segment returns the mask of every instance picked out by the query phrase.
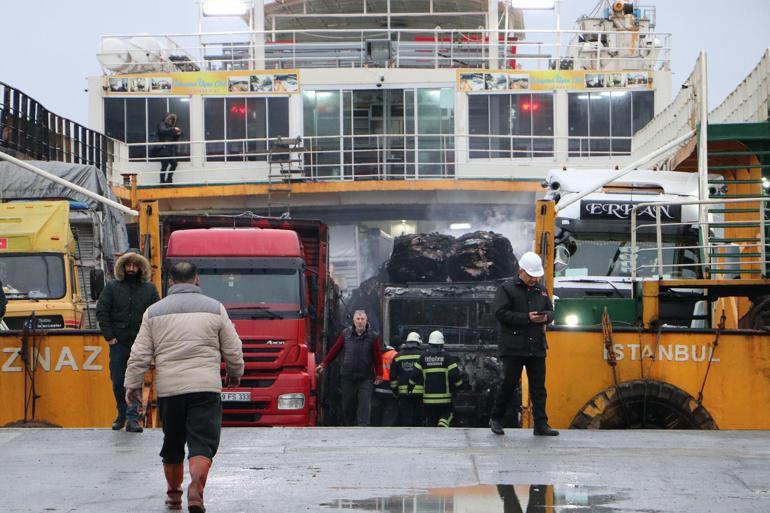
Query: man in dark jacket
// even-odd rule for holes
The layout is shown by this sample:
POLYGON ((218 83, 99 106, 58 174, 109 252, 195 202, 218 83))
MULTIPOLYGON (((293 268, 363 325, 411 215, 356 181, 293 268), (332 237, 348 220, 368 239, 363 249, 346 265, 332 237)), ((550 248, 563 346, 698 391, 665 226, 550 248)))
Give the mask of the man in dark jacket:
MULTIPOLYGON (((160 184, 172 183, 173 173, 177 166, 177 161, 175 157, 177 152, 177 144, 166 144, 159 147, 157 154, 161 159, 161 163, 160 184)), ((175 142, 179 140, 181 135, 181 129, 176 126, 177 122, 177 118, 176 114, 170 113, 166 113, 165 118, 157 125, 157 137, 160 142, 175 142)))
POLYGON ((444 350, 444 337, 441 331, 433 331, 429 337, 427 349, 416 362, 410 383, 413 393, 422 394, 422 406, 425 417, 425 425, 429 427, 450 427, 453 416, 453 397, 463 382, 457 359, 444 350))
POLYGON ((547 395, 545 386, 547 341, 546 340, 546 325, 553 320, 553 308, 547 292, 538 285, 539 280, 544 274, 542 262, 539 256, 532 252, 526 252, 520 259, 518 276, 502 284, 497 290, 494 307, 495 315, 498 321, 498 352, 503 362, 504 372, 504 379, 497 396, 489 424, 493 432, 500 435, 504 434, 502 422, 506 408, 511 401, 514 389, 520 378, 522 370, 526 366, 535 419, 534 434, 540 436, 558 436, 558 432, 549 426, 546 411, 546 399, 547 395))
POLYGON ((398 425, 406 427, 417 427, 423 425, 422 412, 422 396, 410 390, 410 382, 415 364, 423 353, 420 347, 421 337, 417 332, 410 332, 407 336, 406 341, 400 346, 391 366, 390 375, 390 384, 391 388, 398 398, 398 425))
POLYGON ((143 314, 148 307, 159 300, 159 295, 154 285, 149 282, 151 275, 151 268, 147 259, 136 253, 130 252, 121 256, 116 262, 114 272, 116 279, 107 284, 98 301, 96 313, 103 336, 108 341, 110 352, 110 374, 117 407, 117 416, 112 426, 112 430, 119 430, 125 425, 128 432, 141 432, 142 428, 139 423, 139 400, 127 406, 125 399, 124 378, 132 346, 140 328, 143 314))
POLYGON ((379 384, 382 380, 382 367, 381 344, 379 335, 370 328, 365 311, 356 310, 353 317, 353 326, 347 328, 342 332, 322 363, 317 366, 316 370, 320 375, 344 348, 344 354, 340 372, 342 389, 343 417, 346 426, 368 426, 370 422, 372 393, 374 384, 379 384))

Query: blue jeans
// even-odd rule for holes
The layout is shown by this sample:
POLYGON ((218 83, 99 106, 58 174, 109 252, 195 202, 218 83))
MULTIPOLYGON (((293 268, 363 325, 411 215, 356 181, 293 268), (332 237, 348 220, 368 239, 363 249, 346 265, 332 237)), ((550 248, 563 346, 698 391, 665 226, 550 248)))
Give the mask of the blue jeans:
POLYGON ((110 361, 109 365, 113 391, 116 402, 118 418, 130 421, 138 421, 139 417, 139 401, 135 401, 127 405, 125 398, 124 380, 131 349, 118 342, 109 346, 109 353, 110 361))

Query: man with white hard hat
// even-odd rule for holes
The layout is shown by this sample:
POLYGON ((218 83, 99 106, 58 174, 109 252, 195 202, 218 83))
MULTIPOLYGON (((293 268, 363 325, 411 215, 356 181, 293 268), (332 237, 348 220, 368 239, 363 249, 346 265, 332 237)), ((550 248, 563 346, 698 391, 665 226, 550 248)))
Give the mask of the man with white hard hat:
POLYGON ((425 425, 429 427, 450 427, 453 415, 453 396, 462 384, 462 378, 457 359, 444 350, 444 337, 441 331, 433 331, 430 335, 426 352, 422 354, 415 365, 413 376, 410 381, 414 392, 422 394, 425 419, 425 425))
POLYGON ((520 258, 518 275, 511 280, 504 282, 497 290, 494 307, 495 316, 498 322, 498 352, 504 367, 504 380, 498 392, 489 425, 492 431, 499 435, 504 434, 502 423, 506 408, 512 400, 514 389, 520 378, 523 367, 527 369, 530 395, 532 400, 535 425, 533 434, 539 436, 558 436, 558 432, 549 426, 546 411, 546 352, 548 347, 546 339, 546 325, 553 320, 553 307, 546 290, 539 285, 539 280, 545 274, 541 258, 535 252, 527 252, 520 258))

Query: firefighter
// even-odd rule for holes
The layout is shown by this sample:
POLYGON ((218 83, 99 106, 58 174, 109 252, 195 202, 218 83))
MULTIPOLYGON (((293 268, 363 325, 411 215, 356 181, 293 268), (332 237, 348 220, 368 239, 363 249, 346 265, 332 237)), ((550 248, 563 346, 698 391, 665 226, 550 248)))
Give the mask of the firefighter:
POLYGON ((415 368, 415 364, 422 354, 420 345, 422 340, 419 334, 411 331, 407 336, 406 340, 399 348, 398 353, 395 357, 390 369, 390 385, 398 401, 398 426, 415 427, 423 425, 422 414, 422 397, 413 391, 409 392, 409 381, 415 368))
POLYGON ((456 391, 462 384, 462 379, 456 358, 447 353, 444 349, 444 335, 439 331, 433 331, 429 337, 427 350, 417 361, 410 383, 413 387, 412 392, 422 394, 425 419, 425 425, 431 427, 450 427, 453 415, 452 399, 456 391))
POLYGON ((396 397, 390 386, 390 380, 392 363, 397 353, 393 346, 387 345, 382 350, 382 375, 383 381, 374 386, 374 393, 372 401, 371 425, 376 426, 392 427, 396 425, 398 417, 398 406, 396 397))

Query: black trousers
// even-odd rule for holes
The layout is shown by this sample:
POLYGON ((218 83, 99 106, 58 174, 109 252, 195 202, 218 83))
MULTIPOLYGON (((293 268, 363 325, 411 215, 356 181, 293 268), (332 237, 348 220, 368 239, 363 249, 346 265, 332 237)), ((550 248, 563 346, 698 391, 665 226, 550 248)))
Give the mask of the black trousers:
POLYGON ((341 376, 341 387, 343 411, 343 418, 346 426, 370 426, 371 402, 373 390, 373 378, 355 379, 348 376, 341 376))
POLYGON ((375 387, 371 407, 371 426, 392 427, 397 425, 398 415, 398 403, 396 398, 391 394, 380 392, 375 387))
POLYGON ((400 395, 398 399, 398 425, 404 427, 419 427, 424 425, 422 409, 422 396, 414 394, 409 395, 400 395))
MULTIPOLYGON (((545 386, 546 370, 545 357, 502 357, 504 369, 504 379, 498 392, 492 414, 493 419, 503 420, 506 408, 511 402, 517 383, 521 376, 523 367, 527 369, 530 396, 533 404, 534 421, 536 426, 547 424, 546 404, 547 394, 545 386)), ((522 397, 522 402, 526 401, 526 397, 522 397)))
MULTIPOLYGON (((498 493, 504 504, 504 513, 523 513, 522 507, 513 485, 497 485, 498 493)), ((528 513, 545 511, 546 505, 546 494, 548 487, 545 485, 530 485, 528 503, 526 511, 528 513)))
POLYGON ((423 404, 423 408, 425 419, 425 426, 430 427, 450 427, 453 415, 453 409, 451 403, 446 404, 423 404))
POLYGON ((217 452, 220 440, 222 417, 221 393, 213 392, 198 392, 159 398, 159 413, 163 424, 164 440, 160 455, 166 464, 178 464, 184 461, 186 442, 188 449, 188 457, 203 456, 212 459, 217 452))
POLYGON ((139 421, 139 411, 140 401, 134 401, 128 406, 125 399, 126 393, 124 386, 124 382, 127 365, 131 352, 131 348, 118 342, 114 344, 109 345, 109 367, 112 384, 113 393, 116 401, 117 413, 118 419, 133 421, 139 421))
POLYGON ((161 164, 161 168, 160 179, 161 183, 172 183, 173 172, 177 169, 177 160, 172 158, 160 159, 161 164))

